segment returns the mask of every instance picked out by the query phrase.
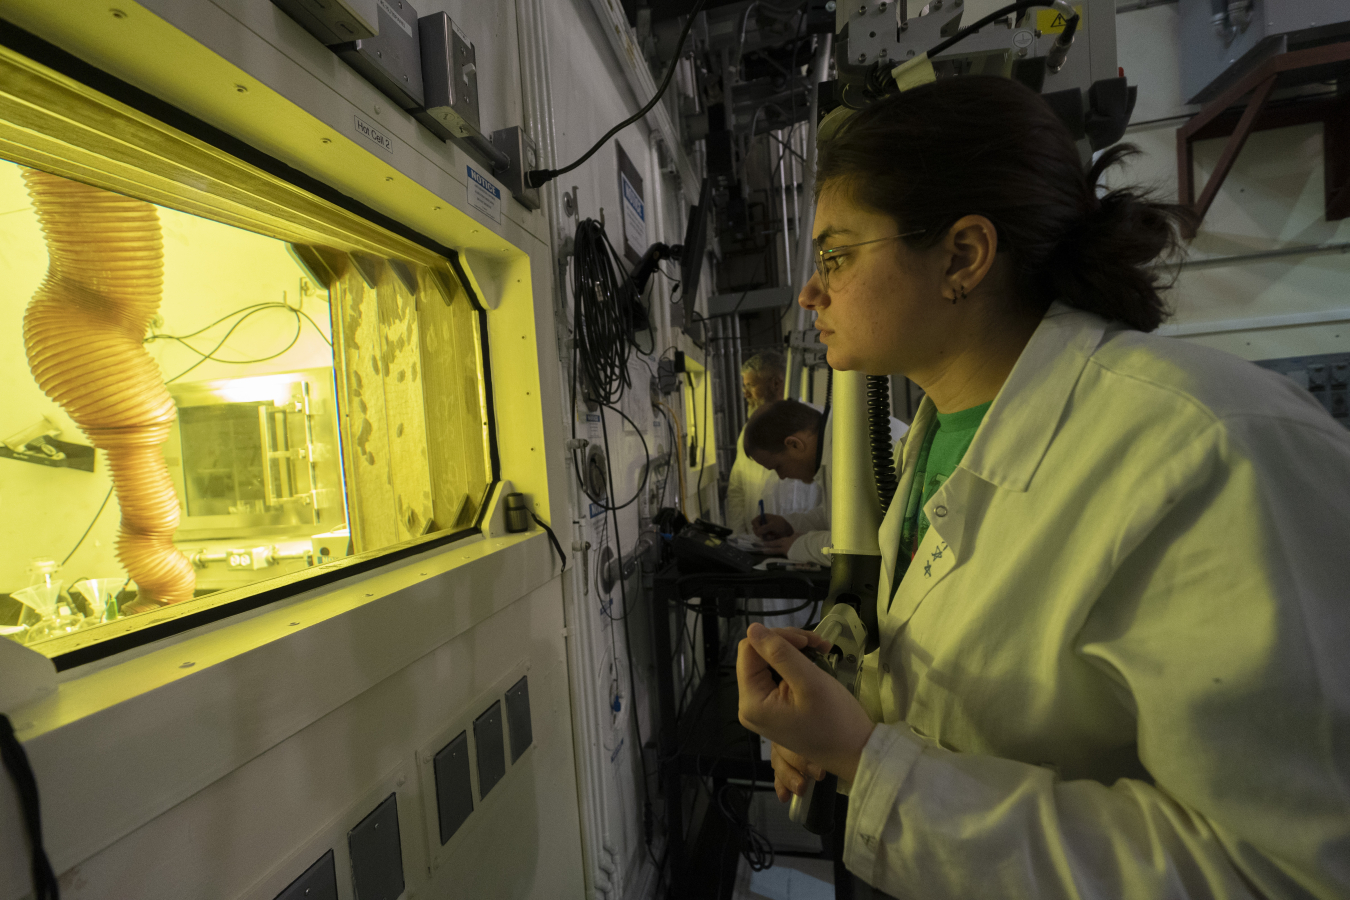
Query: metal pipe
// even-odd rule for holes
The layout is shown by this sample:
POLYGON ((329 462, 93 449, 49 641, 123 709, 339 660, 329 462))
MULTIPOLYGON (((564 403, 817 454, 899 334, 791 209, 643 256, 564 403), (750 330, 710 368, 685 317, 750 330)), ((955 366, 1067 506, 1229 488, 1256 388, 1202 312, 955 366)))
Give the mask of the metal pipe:
POLYGON ((866 374, 853 371, 837 371, 834 376, 832 401, 831 538, 834 555, 876 556, 880 554, 878 532, 881 522, 881 511, 869 453, 866 386, 866 374))
POLYGON ((738 436, 746 424, 746 407, 743 396, 741 374, 741 368, 744 363, 744 356, 742 344, 741 322, 739 314, 734 314, 731 318, 732 323, 735 371, 736 401, 735 406, 736 412, 735 429, 738 436))
MULTIPOLYGON (((813 231, 815 200, 815 170, 816 166, 819 106, 817 85, 826 80, 832 49, 832 36, 824 35, 819 38, 815 57, 812 64, 807 137, 805 172, 803 183, 803 198, 807 206, 798 229, 798 268, 792 284, 795 293, 799 294, 813 273, 814 265, 811 239, 813 231)), ((809 312, 799 307, 793 319, 793 330, 803 331, 810 325, 809 312)))
MULTIPOLYGON (((782 164, 786 161, 784 152, 777 167, 779 183, 784 260, 781 283, 792 284, 792 255, 791 236, 789 230, 786 167, 782 164)), ((780 128, 780 144, 785 135, 780 128)))
POLYGON ((793 129, 790 135, 790 142, 795 152, 789 152, 785 161, 789 164, 789 170, 788 185, 791 192, 792 220, 796 233, 800 235, 801 213, 798 186, 801 175, 800 171, 801 163, 799 158, 800 154, 797 148, 801 141, 803 136, 802 132, 793 129))
MULTIPOLYGON (((831 52, 832 36, 824 35, 819 40, 811 71, 811 85, 804 157, 803 199, 806 205, 806 211, 799 224, 798 237, 798 269, 793 284, 794 290, 799 293, 811 276, 814 265, 810 255, 812 227, 814 215, 817 122, 819 113, 817 85, 826 79, 831 52)), ((803 318, 797 327, 799 331, 806 326, 803 318)))
POLYGON ((1296 256, 1306 256, 1350 252, 1350 242, 1337 242, 1323 244, 1294 246, 1234 255, 1184 260, 1178 263, 1166 264, 1159 264, 1154 268, 1178 271, 1222 267, 1254 262, 1259 262, 1296 256))
MULTIPOLYGON (((661 161, 662 138, 656 129, 649 131, 649 159, 652 175, 652 198, 651 202, 652 220, 649 224, 647 237, 650 243, 664 242, 665 232, 665 181, 661 161)), ((669 344, 670 320, 670 293, 669 286, 665 279, 653 279, 653 298, 656 302, 649 305, 660 308, 656 317, 656 349, 658 353, 669 344)))

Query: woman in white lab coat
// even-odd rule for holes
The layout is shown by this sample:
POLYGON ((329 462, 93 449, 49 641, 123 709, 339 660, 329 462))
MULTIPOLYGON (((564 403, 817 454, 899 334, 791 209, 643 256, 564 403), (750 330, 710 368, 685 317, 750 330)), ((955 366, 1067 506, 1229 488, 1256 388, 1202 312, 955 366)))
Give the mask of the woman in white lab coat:
POLYGON ((969 77, 929 84, 859 112, 820 153, 815 235, 821 263, 799 301, 814 312, 833 367, 907 376, 927 391, 900 459, 901 484, 882 527, 883 573, 879 596, 880 650, 866 659, 861 704, 796 650, 817 637, 752 625, 738 659, 741 722, 770 739, 780 800, 826 770, 838 774, 850 793, 844 859, 854 873, 884 893, 914 898, 1348 897, 1350 887, 1350 436, 1312 397, 1286 379, 1219 352, 1151 335, 1165 314, 1153 262, 1173 244, 1178 213, 1131 190, 1098 188, 1099 176, 1120 154, 1109 152, 1085 174, 1069 135, 1040 98, 1009 80, 969 77))

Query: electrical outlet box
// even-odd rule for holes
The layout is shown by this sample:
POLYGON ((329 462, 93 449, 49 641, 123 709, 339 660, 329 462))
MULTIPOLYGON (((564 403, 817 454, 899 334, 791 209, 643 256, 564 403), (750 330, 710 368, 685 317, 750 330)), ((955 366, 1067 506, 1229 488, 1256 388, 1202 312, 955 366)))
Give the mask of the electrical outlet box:
POLYGON ((501 704, 499 700, 493 704, 475 720, 473 728, 479 778, 480 798, 485 798, 490 791, 505 774, 506 768, 501 704))
POLYGON ((376 36, 334 46, 334 51, 354 69, 404 109, 413 110, 423 107, 424 98, 418 30, 418 17, 415 9, 405 0, 378 0, 378 32, 376 36))
POLYGON ((273 0, 274 4, 327 46, 371 38, 378 34, 378 23, 377 0, 273 0))
POLYGON ((538 168, 538 155, 534 143, 519 125, 493 132, 490 139, 493 147, 506 155, 508 165, 504 171, 495 173, 518 202, 531 211, 540 207, 539 188, 529 188, 526 181, 528 172, 538 168))
POLYGON ((418 21, 422 66, 425 114, 436 124, 426 123, 436 133, 444 139, 450 135, 464 137, 481 131, 475 48, 461 28, 444 13, 440 12, 423 17, 418 21))
POLYGON ((447 843, 473 811, 473 790, 471 778, 469 745, 467 732, 461 732, 434 756, 434 772, 437 803, 439 834, 441 845, 447 843))
POLYGON ((506 693, 506 714, 510 743, 512 764, 516 763, 532 742, 532 723, 529 702, 528 678, 527 675, 514 684, 506 693))
POLYGON ((348 841, 356 900, 396 900, 404 891, 404 877, 397 807, 397 793, 392 793, 348 833, 348 841))
POLYGON ((277 896, 275 900, 339 900, 335 864, 334 852, 330 849, 316 862, 277 896))

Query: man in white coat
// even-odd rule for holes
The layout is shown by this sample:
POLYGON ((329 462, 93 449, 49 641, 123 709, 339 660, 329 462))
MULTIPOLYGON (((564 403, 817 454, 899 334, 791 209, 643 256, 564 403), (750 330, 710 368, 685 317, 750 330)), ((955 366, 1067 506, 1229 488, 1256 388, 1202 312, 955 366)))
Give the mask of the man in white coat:
MULTIPOLYGON (((767 405, 748 421, 743 437, 747 454, 762 467, 777 474, 783 483, 808 482, 819 486, 821 499, 817 505, 805 511, 756 517, 753 524, 755 534, 766 541, 765 552, 797 561, 829 565, 830 561, 823 549, 830 544, 832 435, 828 415, 795 400, 782 400, 767 405)), ((907 432, 908 426, 893 417, 890 421, 892 442, 899 441, 907 432)))
MULTIPOLYGON (((731 469, 725 503, 725 524, 737 533, 753 533, 752 520, 760 515, 760 501, 766 513, 783 514, 805 511, 816 506, 820 499, 819 489, 809 481, 781 481, 772 473, 747 456, 744 449, 744 429, 737 441, 736 459, 731 469)), ((765 405, 783 397, 785 381, 785 360, 780 352, 770 349, 761 351, 743 362, 741 374, 748 415, 752 416, 765 405)))

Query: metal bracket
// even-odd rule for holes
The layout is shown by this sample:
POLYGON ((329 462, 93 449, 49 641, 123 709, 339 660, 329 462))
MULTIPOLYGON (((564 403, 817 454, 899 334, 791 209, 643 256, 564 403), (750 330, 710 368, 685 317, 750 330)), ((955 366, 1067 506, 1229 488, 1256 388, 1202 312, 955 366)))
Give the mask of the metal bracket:
MULTIPOLYGON (((1178 186, 1179 202, 1195 211, 1195 228, 1208 211, 1246 141, 1253 131, 1290 124, 1288 108, 1277 115, 1266 111, 1265 106, 1273 90, 1288 81, 1299 83, 1306 70, 1317 72, 1319 77, 1329 72, 1350 68, 1350 41, 1281 53, 1263 61, 1220 94, 1177 131, 1178 186), (1193 168, 1193 145, 1196 140, 1225 135, 1228 139, 1217 163, 1197 199, 1193 168), (1236 105, 1243 105, 1243 111, 1236 124, 1229 125, 1223 114, 1236 105)), ((1329 126, 1323 139, 1331 138, 1327 160, 1328 172, 1327 219, 1342 219, 1350 209, 1350 178, 1341 159, 1344 126, 1340 124, 1345 108, 1334 104, 1316 104, 1315 110, 1319 115, 1308 117, 1305 121, 1322 120, 1329 126)), ((1307 110, 1314 111, 1314 105, 1309 103, 1307 110)))
POLYGON ((14 450, 4 444, 0 444, 0 457, 52 467, 77 469, 93 473, 95 466, 95 449, 90 446, 68 443, 49 436, 42 436, 24 445, 19 450, 14 450))
POLYGON ((492 132, 490 140, 493 149, 505 155, 506 168, 496 173, 516 200, 530 210, 537 210, 540 206, 539 189, 526 186, 526 176, 528 172, 538 167, 538 154, 533 142, 519 125, 492 132))

